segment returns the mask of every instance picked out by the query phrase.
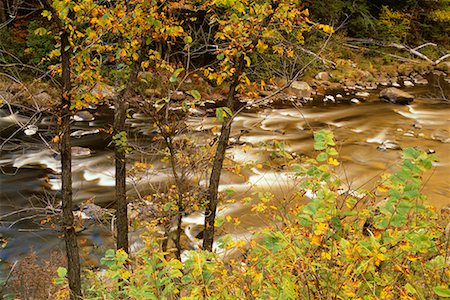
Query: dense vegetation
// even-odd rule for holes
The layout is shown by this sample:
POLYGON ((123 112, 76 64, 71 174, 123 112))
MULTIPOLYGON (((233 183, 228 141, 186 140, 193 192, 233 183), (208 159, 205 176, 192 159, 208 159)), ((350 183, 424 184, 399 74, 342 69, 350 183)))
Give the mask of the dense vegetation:
MULTIPOLYGON (((299 78, 311 67, 319 68, 331 61, 344 62, 350 55, 345 43, 356 40, 370 48, 402 44, 416 46, 429 42, 439 44, 426 55, 434 60, 444 55, 448 42, 449 1, 343 1, 251 1, 245 0, 149 1, 136 0, 98 1, 49 0, 26 3, 29 14, 14 1, 0 0, 0 65, 2 78, 23 83, 43 80, 61 95, 47 109, 57 117, 58 129, 49 143, 61 153, 62 175, 61 229, 64 233, 67 253, 67 268, 59 268, 56 283, 62 287, 52 297, 79 299, 198 299, 206 298, 229 299, 355 299, 426 299, 449 296, 449 233, 443 216, 427 205, 421 191, 423 173, 431 167, 436 158, 413 148, 404 150, 404 159, 395 173, 383 175, 377 191, 347 191, 333 169, 339 163, 332 133, 324 130, 316 132, 314 148, 319 152, 315 159, 297 161, 277 143, 276 151, 302 180, 297 193, 313 195, 309 204, 287 203, 272 205, 272 195, 261 192, 253 210, 273 216, 274 224, 259 230, 249 241, 235 240, 227 236, 215 241, 215 231, 225 220, 215 218, 221 195, 218 190, 233 120, 247 104, 239 101, 244 96, 252 102, 260 101, 260 94, 280 76, 285 84, 269 89, 269 98, 299 78), (81 266, 73 214, 71 171, 71 116, 76 112, 99 104, 114 105, 114 124, 106 130, 111 134, 110 147, 114 149, 116 172, 116 223, 117 251, 109 250, 102 261, 105 268, 102 272, 85 271, 81 266), (134 255, 129 254, 127 205, 131 200, 126 196, 127 155, 132 151, 125 122, 129 107, 150 116, 156 132, 152 142, 159 142, 173 176, 173 188, 165 194, 153 195, 152 199, 158 208, 157 215, 147 226, 144 248, 134 255), (214 103, 220 134, 211 144, 194 149, 190 140, 180 135, 188 111, 210 95, 213 91, 223 96, 214 103), (185 251, 182 241, 182 217, 195 211, 205 211, 201 251, 185 251), (236 257, 220 256, 213 251, 214 240, 219 246, 218 252, 235 251, 236 257), (192 181, 193 176, 202 173, 206 187, 192 181), (156 227, 164 229, 162 236, 156 234, 156 227), (112 86, 113 96, 104 96, 112 86), (81 282, 81 272, 89 276, 81 282), (323 59, 323 51, 331 56, 323 59), (331 51, 323 50, 331 44, 331 51)), ((142 164, 133 167, 132 172, 149 167, 142 164)))

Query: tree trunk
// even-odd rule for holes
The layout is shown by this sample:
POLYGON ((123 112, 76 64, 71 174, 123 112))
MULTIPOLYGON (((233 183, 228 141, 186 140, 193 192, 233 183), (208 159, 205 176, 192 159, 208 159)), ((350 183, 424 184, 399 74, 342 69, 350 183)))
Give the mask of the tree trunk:
POLYGON ((0 0, 0 25, 6 22, 6 9, 5 0, 0 0))
MULTIPOLYGON (((225 155, 226 149, 228 145, 231 129, 232 122, 230 118, 226 118, 223 123, 218 141, 218 144, 214 158, 207 195, 207 207, 205 211, 205 224, 203 244, 203 250, 212 251, 214 236, 214 225, 216 212, 218 201, 218 190, 221 172, 225 155)), ((227 107, 233 112, 234 112, 236 88, 239 82, 239 77, 243 68, 243 63, 241 63, 237 71, 229 92, 227 100, 227 107)))
MULTIPOLYGON (((117 241, 116 245, 117 249, 122 249, 129 254, 128 224, 127 202, 126 195, 126 146, 115 144, 115 161, 116 207, 117 231, 117 241)), ((145 52, 147 48, 146 46, 141 46, 141 54, 139 60, 133 63, 132 70, 125 89, 120 95, 116 97, 114 102, 115 108, 113 135, 119 134, 125 130, 126 112, 127 114, 128 104, 127 100, 131 98, 133 87, 136 82, 142 60, 142 56, 145 52)))
MULTIPOLYGON (((115 196, 116 200, 117 238, 117 249, 122 249, 126 252, 129 253, 128 228, 127 201, 126 196, 126 149, 121 145, 115 144, 115 196)), ((124 99, 128 95, 128 91, 126 91, 123 96, 116 97, 114 105, 115 105, 114 126, 114 135, 120 134, 125 128, 125 123, 127 106, 124 99)))
MULTIPOLYGON (((207 207, 205 210, 205 224, 203 244, 203 250, 212 251, 214 236, 214 228, 215 218, 218 201, 218 190, 221 172, 225 155, 226 149, 228 145, 232 122, 232 118, 228 118, 225 119, 221 129, 221 135, 219 136, 217 149, 213 161, 212 172, 211 172, 209 185, 207 193, 207 207)), ((245 62, 243 54, 237 62, 237 68, 235 73, 234 73, 227 99, 227 106, 234 114, 234 110, 236 102, 235 96, 237 87, 239 83, 239 78, 244 70, 245 62)), ((271 5, 274 11, 269 15, 265 17, 261 25, 262 28, 267 27, 279 5, 278 1, 272 1, 271 5)), ((250 49, 254 48, 259 39, 259 36, 255 36, 251 42, 250 49)))
POLYGON ((61 138, 61 158, 62 172, 61 176, 62 184, 62 206, 63 216, 62 220, 64 232, 68 269, 68 276, 70 292, 70 299, 81 299, 80 261, 79 256, 77 240, 74 223, 74 219, 72 209, 72 185, 71 162, 70 118, 71 116, 70 108, 71 104, 70 91, 71 87, 70 70, 70 53, 71 49, 67 32, 63 31, 61 35, 62 65, 62 79, 63 87, 61 105, 61 125, 62 129, 61 138))

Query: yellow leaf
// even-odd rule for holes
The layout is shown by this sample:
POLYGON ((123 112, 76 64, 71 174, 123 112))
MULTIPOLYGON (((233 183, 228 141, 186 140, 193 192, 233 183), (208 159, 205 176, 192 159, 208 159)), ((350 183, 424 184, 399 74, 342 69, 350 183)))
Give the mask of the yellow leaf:
POLYGON ((328 159, 328 163, 329 165, 338 166, 339 164, 339 162, 335 159, 331 157, 328 159))
POLYGON ((136 53, 134 53, 132 54, 133 60, 137 61, 139 59, 139 55, 136 53))
POLYGON ((226 220, 227 222, 231 222, 232 218, 230 215, 226 215, 226 220))
POLYGON ((121 58, 126 57, 127 54, 125 49, 122 49, 120 55, 121 58))
POLYGON ((262 41, 263 40, 258 40, 258 42, 256 48, 259 53, 263 53, 268 47, 269 46, 262 41))
POLYGON ((261 164, 257 164, 256 167, 258 169, 262 169, 263 167, 263 165, 261 164))
POLYGON ((319 29, 323 30, 324 32, 329 34, 334 33, 334 31, 333 27, 328 25, 320 24, 319 27, 319 29))

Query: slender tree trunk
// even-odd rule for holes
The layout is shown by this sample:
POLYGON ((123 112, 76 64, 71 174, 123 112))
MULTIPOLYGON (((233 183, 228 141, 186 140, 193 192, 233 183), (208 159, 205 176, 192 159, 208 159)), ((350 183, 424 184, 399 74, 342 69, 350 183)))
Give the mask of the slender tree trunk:
POLYGON ((74 223, 72 199, 71 149, 70 126, 70 119, 71 115, 70 108, 71 104, 70 91, 71 87, 70 70, 70 53, 71 49, 67 32, 63 31, 61 35, 62 67, 62 74, 63 88, 61 104, 61 124, 62 128, 61 139, 61 158, 62 172, 61 176, 62 184, 62 205, 63 217, 62 221, 63 225, 67 258, 69 287, 71 292, 70 299, 81 299, 80 261, 79 256, 77 240, 74 223))
POLYGON ((0 0, 0 26, 1 24, 6 22, 6 9, 5 0, 0 0))
MULTIPOLYGON (((128 253, 129 251, 128 226, 127 200, 126 197, 126 149, 121 145, 115 144, 115 177, 116 191, 115 195, 116 199, 117 238, 116 249, 122 249, 128 253)), ((115 108, 113 131, 115 135, 119 134, 125 130, 126 115, 128 107, 128 101, 132 96, 133 87, 136 82, 142 58, 138 59, 140 60, 134 62, 130 76, 126 87, 123 93, 116 97, 114 102, 115 108)), ((145 50, 141 50, 141 55, 143 55, 145 50)), ((146 46, 142 46, 142 49, 146 49, 146 46)))
POLYGON ((177 172, 177 164, 175 160, 175 152, 172 141, 171 137, 167 136, 164 137, 166 145, 169 150, 170 156, 171 167, 177 189, 177 213, 176 224, 177 228, 174 242, 176 247, 176 253, 177 259, 181 260, 181 241, 180 243, 181 238, 182 228, 181 228, 184 209, 183 199, 184 189, 183 183, 180 177, 177 172))
MULTIPOLYGON (((218 190, 221 172, 225 155, 226 149, 228 145, 231 129, 232 122, 230 118, 226 118, 223 123, 221 130, 215 155, 213 161, 212 172, 211 172, 209 185, 207 193, 207 207, 205 211, 205 224, 203 244, 203 250, 212 251, 214 236, 214 225, 218 200, 218 190)), ((239 77, 242 72, 243 64, 241 63, 235 74, 235 77, 232 84, 231 84, 227 99, 227 107, 233 112, 234 112, 236 88, 239 82, 239 77)))
MULTIPOLYGON (((218 201, 218 190, 223 163, 227 146, 228 146, 232 122, 232 118, 226 118, 221 129, 221 134, 218 140, 218 144, 214 158, 207 195, 207 207, 205 210, 205 224, 203 244, 203 250, 212 251, 212 249, 214 238, 214 227, 216 212, 218 201)), ((226 105, 234 114, 236 102, 235 96, 236 94, 236 88, 239 83, 239 79, 244 69, 245 63, 243 54, 237 62, 237 68, 232 79, 226 105)), ((279 5, 278 1, 272 1, 271 6, 272 4, 273 11, 270 15, 266 16, 261 25, 263 29, 269 24, 275 12, 279 5)), ((251 44, 252 48, 257 44, 259 37, 256 35, 253 39, 251 44)))
MULTIPOLYGON (((121 145, 115 144, 115 196, 116 200, 117 238, 117 249, 122 249, 128 253, 129 251, 128 228, 127 200, 126 197, 126 149, 121 145)), ((123 96, 116 97, 114 105, 115 105, 114 126, 114 135, 119 134, 124 131, 126 115, 127 105, 124 98, 129 94, 126 90, 123 96)))

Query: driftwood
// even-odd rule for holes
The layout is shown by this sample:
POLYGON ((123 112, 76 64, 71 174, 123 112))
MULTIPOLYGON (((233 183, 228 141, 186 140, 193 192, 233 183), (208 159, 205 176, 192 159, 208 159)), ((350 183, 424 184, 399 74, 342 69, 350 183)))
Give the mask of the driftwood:
MULTIPOLYGON (((374 45, 382 47, 390 47, 406 51, 417 57, 430 63, 436 65, 450 57, 450 52, 444 55, 434 61, 424 54, 418 51, 425 47, 430 46, 437 47, 437 44, 429 42, 421 45, 414 48, 411 48, 405 45, 396 43, 391 43, 387 44, 373 39, 365 39, 351 38, 346 40, 346 42, 344 45, 352 48, 357 49, 361 48, 366 49, 365 47, 357 46, 355 45, 374 45)), ((409 59, 399 56, 389 54, 390 56, 407 61, 417 62, 417 61, 409 59)), ((387 53, 376 51, 382 53, 387 54, 387 53)))

